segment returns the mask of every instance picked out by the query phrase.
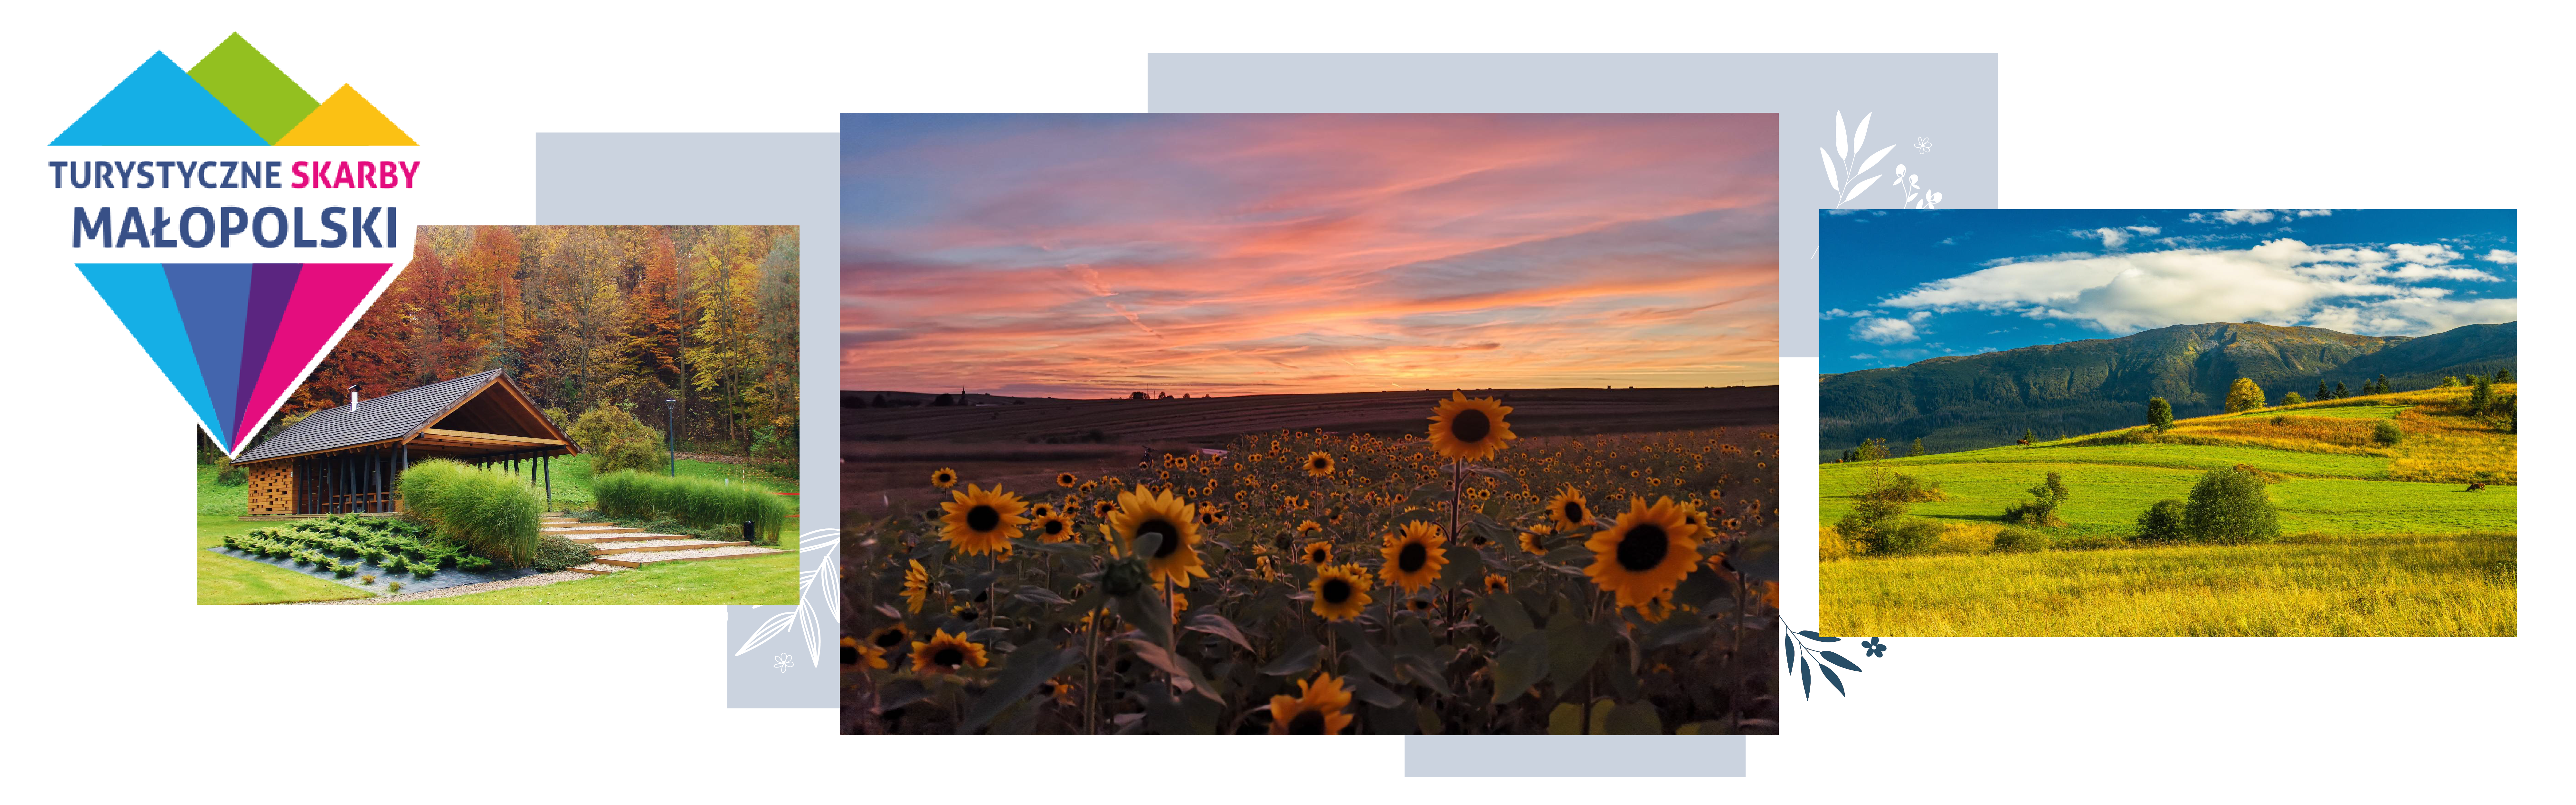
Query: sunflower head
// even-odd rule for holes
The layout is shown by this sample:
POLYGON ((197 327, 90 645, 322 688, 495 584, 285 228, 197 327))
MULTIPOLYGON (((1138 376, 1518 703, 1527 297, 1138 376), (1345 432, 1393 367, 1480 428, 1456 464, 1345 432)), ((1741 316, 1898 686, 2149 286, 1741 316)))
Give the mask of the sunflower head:
POLYGON ((1296 531, 1301 534, 1309 534, 1319 532, 1323 530, 1323 525, 1312 519, 1308 519, 1302 521, 1297 527, 1296 531))
POLYGON ((1381 569, 1381 575, 1385 581, 1409 594, 1433 583, 1439 576, 1446 563, 1445 538, 1437 526, 1418 520, 1405 523, 1399 532, 1388 535, 1380 552, 1385 562, 1381 569))
POLYGON ((1631 501, 1629 511, 1622 513, 1610 528, 1596 533, 1585 544, 1594 554, 1594 561, 1585 571, 1601 589, 1615 593, 1619 605, 1635 607, 1660 596, 1668 596, 1671 590, 1699 564, 1698 547, 1703 529, 1685 522, 1686 509, 1666 497, 1649 506, 1641 499, 1631 501))
POLYGON ((953 674, 967 667, 982 667, 988 662, 984 645, 967 640, 964 635, 953 635, 943 630, 936 630, 931 640, 912 643, 913 670, 917 673, 953 674))
POLYGON ((908 612, 919 613, 929 592, 930 583, 928 573, 919 560, 910 560, 903 582, 903 595, 907 602, 908 612))
POLYGON ((1137 538, 1149 534, 1160 536, 1149 555, 1143 556, 1150 578, 1182 587, 1190 587, 1190 576, 1207 577, 1195 547, 1200 540, 1196 507, 1167 492, 1150 491, 1141 486, 1119 494, 1116 510, 1107 517, 1105 526, 1122 550, 1132 553, 1138 549, 1137 538))
POLYGON ((1272 734, 1287 735, 1337 735, 1355 719, 1345 711, 1353 699, 1352 693, 1343 687, 1342 681, 1328 673, 1322 673, 1312 680, 1299 680, 1299 696, 1276 695, 1271 701, 1272 734))
POLYGON ((1040 541, 1046 543, 1058 543, 1070 540, 1076 536, 1073 522, 1063 515, 1050 513, 1040 516, 1033 526, 1040 541))
POLYGON ((1077 486, 1077 480, 1075 475, 1069 473, 1061 473, 1055 478, 1060 487, 1071 488, 1077 486))
POLYGON ((1322 566, 1330 564, 1333 559, 1333 546, 1327 541, 1314 541, 1305 546, 1301 554, 1301 559, 1311 565, 1322 566))
POLYGON ((1033 519, 1046 517, 1056 513, 1052 504, 1044 502, 1039 502, 1029 506, 1027 515, 1033 519))
POLYGON ((1051 678, 1040 684, 1036 692, 1042 699, 1052 699, 1056 703, 1062 705, 1072 705, 1078 702, 1075 697, 1076 688, 1074 684, 1051 678))
POLYGON ((1553 533, 1554 527, 1543 522, 1532 526, 1519 535, 1519 544, 1525 552, 1535 555, 1542 555, 1546 554, 1545 538, 1553 533))
POLYGON ((1106 520, 1116 509, 1117 505, 1116 501, 1105 499, 1093 503, 1092 507, 1095 519, 1106 520))
POLYGON ((883 658, 884 650, 874 645, 863 643, 851 637, 845 636, 840 640, 840 656, 842 664, 846 666, 856 666, 866 669, 883 669, 888 667, 887 661, 883 658))
POLYGON ((1309 452, 1305 462, 1305 470, 1309 476, 1318 478, 1330 476, 1335 472, 1337 466, 1335 458, 1329 452, 1319 451, 1309 452))
POLYGON ((1313 610, 1319 616, 1335 621, 1351 619, 1359 615, 1372 600, 1369 594, 1370 579, 1367 573, 1357 565, 1346 564, 1319 568, 1316 578, 1308 584, 1313 596, 1313 610))
POLYGON ((1462 392, 1454 391, 1452 398, 1436 404, 1429 429, 1429 441, 1434 450, 1447 459, 1480 460, 1492 456, 1516 438, 1504 418, 1513 408, 1503 405, 1495 398, 1465 398, 1462 392))
POLYGON ((1017 495, 1002 491, 998 486, 988 491, 970 483, 967 491, 951 493, 956 500, 941 504, 944 511, 942 536, 955 551, 970 555, 982 555, 1003 550, 1030 520, 1022 514, 1027 507, 1017 495))
POLYGON ((1484 580, 1485 591, 1489 594, 1501 594, 1510 592, 1510 583, 1508 577, 1498 574, 1488 574, 1484 580))
POLYGON ((947 489, 953 486, 959 478, 952 468, 941 468, 932 472, 930 478, 931 482, 936 488, 947 489))
POLYGON ((1557 530, 1570 530, 1588 526, 1595 515, 1584 494, 1568 485, 1549 502, 1549 516, 1551 522, 1557 530))

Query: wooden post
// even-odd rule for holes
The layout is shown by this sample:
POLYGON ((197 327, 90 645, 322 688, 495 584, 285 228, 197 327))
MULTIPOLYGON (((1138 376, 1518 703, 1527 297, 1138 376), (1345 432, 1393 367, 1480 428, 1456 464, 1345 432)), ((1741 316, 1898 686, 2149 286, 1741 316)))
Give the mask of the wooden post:
POLYGON ((550 456, 539 459, 543 468, 543 484, 546 502, 551 505, 551 487, 550 456))

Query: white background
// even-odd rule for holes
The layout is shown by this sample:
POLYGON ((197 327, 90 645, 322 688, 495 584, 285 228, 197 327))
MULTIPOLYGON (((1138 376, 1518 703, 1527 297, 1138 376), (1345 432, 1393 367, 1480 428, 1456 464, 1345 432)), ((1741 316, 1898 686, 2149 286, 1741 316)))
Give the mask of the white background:
MULTIPOLYGON (((1148 51, 1999 51, 2003 205, 2023 208, 2498 207, 2522 209, 2522 295, 2545 313, 2563 299, 2568 172, 2564 28, 2516 5, 1998 4, 1917 0, 1821 4, 1189 3, 1148 6, 1010 3, 778 6, 743 3, 550 9, 535 4, 11 5, 0 28, 6 99, 0 119, 0 240, 14 257, 0 325, 10 541, 5 599, 5 784, 10 800, 160 796, 276 799, 597 798, 1086 802, 1159 796, 1284 801, 1352 798, 1902 800, 2407 799, 2531 793, 2565 752, 2568 551, 2543 520, 2526 562, 2519 639, 1901 639, 1851 680, 1852 696, 1785 702, 1783 736, 1753 740, 1745 780, 1402 779, 1399 740, 869 739, 835 737, 831 711, 725 711, 721 612, 713 607, 198 608, 193 598, 188 410, 58 253, 68 202, 47 187, 44 144, 156 48, 186 67, 236 29, 318 97, 350 82, 435 154, 437 184, 406 205, 406 225, 526 223, 533 131, 831 131, 844 111, 1142 111, 1148 51)), ((2565 454, 2566 326, 2545 314, 2524 329, 2534 457, 2565 454)), ((1813 365, 1785 363, 1783 443, 1812 443, 1813 365)), ((1784 535, 1813 534, 1813 475, 1784 477, 1784 535)), ((1812 624, 1812 565, 1790 561, 1790 619, 1812 624)), ((2556 464, 2537 460, 2522 476, 2547 491, 2567 482, 2556 464)), ((721 164, 640 166, 639 170, 725 171, 721 164)))

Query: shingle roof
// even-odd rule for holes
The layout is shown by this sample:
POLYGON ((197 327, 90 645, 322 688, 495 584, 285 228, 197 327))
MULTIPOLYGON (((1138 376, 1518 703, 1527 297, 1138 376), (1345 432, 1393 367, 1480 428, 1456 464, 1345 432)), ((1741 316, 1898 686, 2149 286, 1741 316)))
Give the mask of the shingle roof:
POLYGON ((497 369, 431 384, 376 398, 363 398, 356 406, 344 405, 318 411, 244 452, 234 463, 244 463, 329 450, 402 438, 417 432, 482 388, 502 371, 497 369))

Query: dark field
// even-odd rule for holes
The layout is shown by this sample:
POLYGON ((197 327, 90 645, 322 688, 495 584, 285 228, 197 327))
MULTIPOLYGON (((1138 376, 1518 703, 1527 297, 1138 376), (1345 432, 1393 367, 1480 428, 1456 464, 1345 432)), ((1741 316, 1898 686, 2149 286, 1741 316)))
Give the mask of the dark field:
MULTIPOLYGON (((1179 400, 1073 400, 969 395, 966 405, 865 408, 881 392, 844 390, 842 476, 845 506, 867 515, 924 508, 934 499, 927 477, 935 469, 951 466, 966 478, 999 480, 1006 488, 1023 491, 1052 488, 1054 475, 1068 470, 1084 477, 1133 468, 1146 451, 1213 447, 1242 434, 1305 429, 1398 436, 1426 432, 1427 413, 1449 390, 1295 395, 1260 395, 1179 400)), ((1672 389, 1465 390, 1469 396, 1498 396, 1514 409, 1508 418, 1516 435, 1530 437, 1653 432, 1774 424, 1777 416, 1776 386, 1672 389)), ((889 400, 926 401, 930 394, 882 392, 889 400)))

